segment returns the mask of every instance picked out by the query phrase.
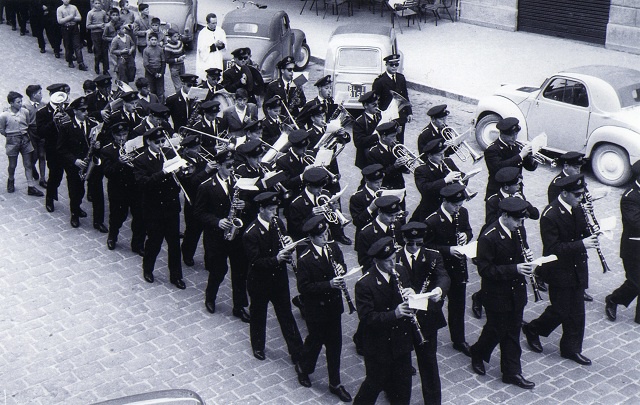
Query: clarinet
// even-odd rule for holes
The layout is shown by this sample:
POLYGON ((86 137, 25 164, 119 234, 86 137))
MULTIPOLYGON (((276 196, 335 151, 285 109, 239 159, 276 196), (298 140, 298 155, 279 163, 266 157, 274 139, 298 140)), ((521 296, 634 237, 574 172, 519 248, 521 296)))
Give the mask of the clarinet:
MULTIPOLYGON (((586 207, 585 203, 580 203, 580 206, 583 212, 588 229, 591 235, 596 235, 599 231, 599 224, 598 224, 594 214, 591 210, 586 207), (593 218, 593 222, 591 222, 590 218, 593 218)), ((603 273, 608 273, 609 269, 608 265, 602 252, 601 247, 599 241, 597 241, 596 249, 603 269, 603 273)), ((586 197, 588 202, 589 198, 590 197, 586 197)))
MULTIPOLYGON (((453 218, 454 225, 456 238, 456 242, 457 246, 462 246, 464 245, 463 240, 463 233, 459 231, 459 212, 456 212, 453 218)), ((464 268, 466 268, 467 261, 466 257, 459 259, 460 265, 462 268, 463 266, 463 271, 464 273, 464 268)), ((465 280, 466 284, 467 280, 465 280)))
MULTIPOLYGON (((329 261, 333 268, 336 277, 342 277, 346 272, 344 269, 340 272, 338 265, 333 258, 332 250, 328 244, 326 245, 328 256, 329 261)), ((347 287, 342 289, 344 297, 348 305, 350 314, 354 313, 356 310, 351 298, 347 287)))
MULTIPOLYGON (((517 227, 516 232, 520 245, 523 256, 526 263, 532 262, 531 252, 525 245, 521 230, 517 227)), ((539 288, 535 274, 533 272, 529 275, 534 297, 535 302, 542 300, 541 293, 540 295, 539 288)))
MULTIPOLYGON (((277 233, 280 246, 282 250, 287 244, 285 240, 285 237, 279 225, 277 220, 278 216, 274 216, 271 220, 271 225, 275 228, 277 233)), ((290 263, 295 274, 297 274, 297 266, 296 262, 292 258, 290 262, 290 263)))
MULTIPOLYGON (((426 340, 421 330, 418 318, 415 312, 411 317, 411 321, 415 327, 416 335, 419 345, 422 345, 426 343, 426 340)), ((404 298, 402 294, 403 288, 400 278, 399 274, 394 267, 391 272, 391 274, 395 280, 397 285, 398 291, 404 302, 407 302, 408 298, 404 298)))

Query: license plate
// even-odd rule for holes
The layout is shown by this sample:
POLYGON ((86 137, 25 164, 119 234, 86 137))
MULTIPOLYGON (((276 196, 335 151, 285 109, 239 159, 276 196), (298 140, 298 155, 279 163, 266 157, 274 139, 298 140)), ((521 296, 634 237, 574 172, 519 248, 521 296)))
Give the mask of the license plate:
POLYGON ((350 84, 348 87, 348 91, 350 95, 351 98, 356 98, 356 99, 363 95, 366 91, 366 87, 364 85, 356 84, 350 84))

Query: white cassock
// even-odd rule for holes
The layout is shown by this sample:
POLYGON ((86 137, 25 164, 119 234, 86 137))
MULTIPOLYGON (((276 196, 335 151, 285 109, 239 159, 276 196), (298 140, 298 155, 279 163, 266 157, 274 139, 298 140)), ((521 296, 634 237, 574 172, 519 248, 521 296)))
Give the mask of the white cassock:
POLYGON ((213 32, 206 27, 198 33, 197 44, 196 75, 201 79, 206 80, 206 70, 210 68, 218 68, 224 71, 223 62, 223 54, 227 51, 226 46, 227 45, 226 34, 222 28, 218 27, 213 32), (221 50, 216 50, 215 52, 211 52, 211 45, 216 43, 218 41, 225 43, 225 48, 221 50))

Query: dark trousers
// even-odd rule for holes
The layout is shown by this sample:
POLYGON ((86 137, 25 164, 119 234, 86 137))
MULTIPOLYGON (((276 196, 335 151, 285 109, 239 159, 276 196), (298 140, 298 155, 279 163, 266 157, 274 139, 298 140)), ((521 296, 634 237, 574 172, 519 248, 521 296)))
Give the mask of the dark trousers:
POLYGON ((225 241, 220 234, 213 234, 205 231, 204 236, 204 256, 205 268, 209 271, 209 275, 205 295, 205 301, 215 303, 220 284, 223 282, 229 268, 227 261, 228 257, 231 268, 231 276, 233 305, 234 309, 240 309, 248 306, 247 289, 247 262, 242 243, 242 235, 238 235, 233 241, 225 241))
POLYGON ((549 291, 550 305, 546 307, 545 311, 536 319, 529 323, 530 330, 535 333, 546 337, 550 335, 558 326, 562 325, 563 332, 560 342, 560 350, 561 354, 581 353, 585 326, 585 317, 584 288, 580 287, 555 287, 550 284, 549 291))
POLYGON ((102 65, 103 72, 110 70, 109 61, 109 47, 108 43, 102 40, 102 32, 91 32, 92 43, 93 47, 94 57, 94 69, 99 72, 101 63, 102 65))
POLYGON ((44 37, 44 18, 38 17, 32 15, 30 18, 30 23, 32 34, 37 39, 38 45, 41 50, 44 50, 46 45, 44 37))
POLYGON ((149 73, 145 72, 145 76, 149 82, 149 88, 150 92, 154 94, 158 97, 160 102, 163 103, 164 101, 164 95, 165 91, 164 86, 164 74, 159 79, 149 73))
POLYGON ((58 189, 60 185, 64 175, 64 167, 55 153, 50 153, 48 150, 46 153, 46 161, 49 173, 47 181, 46 196, 47 199, 58 200, 58 189))
POLYGON ((103 182, 104 175, 101 166, 96 166, 87 180, 87 192, 91 199, 93 214, 93 224, 103 224, 105 216, 105 204, 103 182))
POLYGON ((77 62, 80 64, 84 64, 83 58, 82 47, 82 43, 78 26, 76 25, 70 27, 66 26, 61 26, 62 34, 62 40, 64 45, 65 51, 65 59, 68 63, 73 62, 73 55, 75 54, 77 62))
POLYGON ((326 347, 326 357, 329 380, 329 384, 335 387, 341 384, 340 373, 340 360, 342 345, 342 332, 341 315, 339 314, 329 321, 314 322, 308 319, 306 321, 308 331, 308 335, 304 342, 302 353, 302 358, 300 362, 301 371, 308 374, 312 374, 315 370, 316 363, 323 345, 326 347))
POLYGON ((130 211, 132 216, 131 227, 132 232, 131 247, 132 250, 142 250, 144 247, 144 242, 146 234, 142 208, 138 196, 134 195, 128 198, 112 198, 109 192, 109 231, 108 238, 117 242, 119 232, 130 211))
POLYGON ((420 375, 423 398, 424 403, 428 405, 440 405, 442 400, 441 385, 437 360, 437 330, 433 331, 428 331, 424 324, 423 327, 423 333, 427 341, 420 346, 414 338, 414 346, 420 375))
POLYGON ((179 238, 180 226, 180 215, 179 211, 170 210, 162 210, 162 207, 155 207, 151 209, 145 206, 144 210, 147 239, 145 244, 143 260, 143 272, 147 274, 153 273, 156 259, 161 249, 163 241, 166 240, 168 247, 168 264, 170 275, 170 280, 174 281, 182 279, 181 255, 179 238))
POLYGON ((60 53, 61 51, 62 35, 60 26, 57 22, 55 18, 44 18, 44 29, 48 40, 55 53, 60 53))
POLYGON ((380 392, 385 391, 388 399, 391 404, 410 404, 412 378, 411 361, 411 351, 393 360, 389 363, 376 361, 376 359, 365 355, 365 366, 366 376, 354 400, 354 404, 370 405, 375 403, 380 392))
POLYGON ((250 311, 250 337, 252 350, 264 350, 266 342, 266 328, 268 303, 272 303, 273 307, 290 355, 294 363, 299 360, 302 352, 303 344, 301 336, 291 309, 288 277, 286 273, 268 279, 258 278, 250 273, 248 277, 248 291, 251 298, 250 311))
POLYGON ((70 203, 70 211, 72 215, 79 215, 81 209, 80 207, 83 198, 85 194, 84 182, 80 179, 79 173, 79 169, 75 166, 66 166, 65 170, 67 182, 68 192, 70 203))
POLYGON ((117 63, 116 71, 118 79, 126 83, 134 81, 136 73, 135 59, 135 55, 128 55, 124 56, 117 57, 118 62, 117 63))
POLYGON ((184 237, 181 245, 183 258, 189 259, 193 259, 201 236, 203 231, 203 227, 202 222, 195 217, 193 213, 193 207, 189 202, 185 201, 184 208, 184 214, 185 226, 184 237))
MULTIPOLYGON (((625 270, 626 279, 622 285, 612 292, 610 298, 613 303, 627 307, 640 295, 640 287, 633 280, 638 279, 639 267, 637 260, 622 259, 625 270)), ((635 322, 640 324, 640 303, 637 302, 636 307, 635 322)))
POLYGON ((466 341, 465 334, 465 317, 466 295, 466 283, 452 280, 450 288, 447 295, 448 305, 448 324, 452 343, 462 343, 466 341))
POLYGON ((21 33, 25 33, 27 21, 29 18, 28 6, 29 7, 28 3, 22 0, 12 0, 6 2, 5 8, 8 22, 15 28, 16 26, 16 16, 17 18, 17 25, 19 25, 21 33))
POLYGON ((520 344, 520 332, 522 325, 523 312, 524 307, 517 310, 505 312, 497 312, 486 309, 486 323, 477 342, 471 348, 472 352, 488 363, 495 347, 499 344, 501 353, 501 370, 504 375, 510 376, 521 374, 522 370, 520 361, 522 352, 520 344))

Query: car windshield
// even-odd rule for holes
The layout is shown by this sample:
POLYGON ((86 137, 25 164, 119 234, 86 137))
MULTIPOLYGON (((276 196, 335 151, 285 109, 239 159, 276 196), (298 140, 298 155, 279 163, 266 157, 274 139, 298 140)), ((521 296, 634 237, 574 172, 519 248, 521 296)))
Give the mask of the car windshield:
POLYGON ((268 31, 268 27, 264 25, 262 26, 255 23, 247 22, 236 22, 229 31, 225 26, 225 30, 228 36, 234 36, 232 35, 243 36, 250 36, 263 37, 267 38, 270 36, 268 31))
POLYGON ((622 108, 640 105, 640 83, 616 89, 620 102, 622 108))
POLYGON ((337 58, 337 66, 342 67, 372 69, 379 68, 381 63, 381 55, 379 49, 371 48, 340 48, 337 58))

